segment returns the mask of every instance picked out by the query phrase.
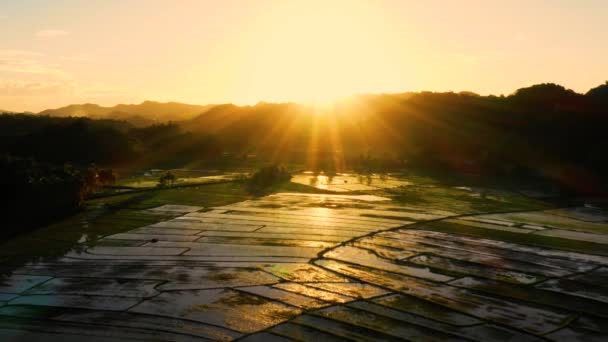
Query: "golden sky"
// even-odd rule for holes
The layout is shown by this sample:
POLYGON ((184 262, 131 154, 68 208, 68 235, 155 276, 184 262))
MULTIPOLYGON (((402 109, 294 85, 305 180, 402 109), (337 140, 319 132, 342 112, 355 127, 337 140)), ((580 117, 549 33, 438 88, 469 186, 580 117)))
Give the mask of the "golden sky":
POLYGON ((520 87, 543 82, 556 82, 580 92, 603 83, 608 77, 608 43, 608 1, 604 0, 443 0, 410 1, 406 0, 157 0, 36 0, 0 1, 0 110, 37 111, 69 104, 90 102, 105 105, 140 102, 144 100, 173 101, 202 104, 217 103, 255 104, 259 101, 323 101, 355 93, 468 90, 483 94, 508 94, 520 87))

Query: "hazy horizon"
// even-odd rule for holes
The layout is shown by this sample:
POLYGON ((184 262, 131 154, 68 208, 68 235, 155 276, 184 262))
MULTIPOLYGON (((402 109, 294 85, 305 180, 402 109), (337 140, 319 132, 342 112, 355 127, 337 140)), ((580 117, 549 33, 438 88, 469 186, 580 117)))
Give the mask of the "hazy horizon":
MULTIPOLYGON (((172 100, 161 101, 153 99, 142 99, 141 101, 127 102, 120 102, 104 104, 90 102, 74 103, 68 103, 54 107, 44 108, 37 111, 28 111, 12 110, 0 106, 0 110, 6 110, 17 113, 22 112, 40 113, 49 110, 59 109, 70 106, 95 105, 105 108, 110 108, 123 105, 132 106, 140 105, 146 102, 150 102, 162 104, 175 103, 196 106, 214 106, 225 105, 248 106, 254 106, 260 103, 268 103, 272 104, 291 103, 302 105, 315 105, 320 103, 313 101, 293 101, 289 100, 281 101, 269 101, 262 99, 254 103, 237 103, 233 102, 215 103, 198 103, 184 102, 172 100)), ((456 93, 465 92, 471 92, 468 90, 451 90, 441 91, 421 90, 419 91, 406 91, 390 93, 362 93, 340 96, 325 103, 321 103, 321 105, 330 104, 337 102, 341 100, 346 100, 351 97, 363 96, 397 95, 401 94, 427 92, 447 93, 452 92, 456 93)), ((522 86, 508 93, 502 94, 477 94, 481 96, 507 96, 515 93, 516 90, 527 87, 533 84, 522 86)), ((589 90, 602 84, 598 84, 585 91, 576 91, 580 94, 584 94, 589 90)), ((559 84, 567 89, 573 90, 565 85, 559 84)), ((542 82, 541 84, 549 82, 542 82)))
POLYGON ((4 42, 0 52, 0 109, 33 112, 74 104, 93 103, 105 106, 140 103, 145 100, 197 104, 233 103, 239 105, 251 105, 261 102, 316 102, 357 94, 399 93, 421 91, 470 91, 481 94, 507 95, 522 87, 551 82, 582 93, 605 82, 608 74, 608 46, 602 43, 607 28, 608 2, 598 0, 576 1, 479 1, 443 2, 339 0, 329 1, 185 1, 177 4, 166 1, 57 1, 26 0, 0 4, 0 38, 4 42))

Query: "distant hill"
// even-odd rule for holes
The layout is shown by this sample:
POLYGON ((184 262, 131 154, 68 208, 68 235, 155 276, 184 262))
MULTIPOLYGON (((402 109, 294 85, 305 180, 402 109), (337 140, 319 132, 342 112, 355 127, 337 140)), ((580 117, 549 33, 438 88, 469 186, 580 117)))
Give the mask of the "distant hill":
POLYGON ((59 163, 63 162, 136 165, 154 168, 200 165, 223 167, 251 159, 287 163, 305 163, 309 169, 332 168, 339 170, 361 169, 368 170, 410 167, 496 177, 540 177, 558 180, 571 188, 591 190, 596 178, 604 181, 608 170, 608 142, 605 129, 608 125, 608 83, 599 85, 583 95, 557 84, 545 83, 522 88, 507 96, 484 96, 469 92, 426 92, 353 96, 323 107, 294 103, 259 103, 253 106, 240 106, 229 104, 202 106, 173 103, 144 102, 138 105, 120 105, 109 108, 91 104, 77 105, 41 112, 50 116, 14 114, 0 115, 0 154, 5 153, 59 163), (143 127, 147 123, 165 123, 171 119, 173 123, 143 127))
POLYGON ((146 101, 139 104, 121 104, 111 107, 105 107, 94 104, 75 104, 55 109, 47 109, 38 114, 59 117, 87 117, 97 119, 110 119, 127 121, 136 126, 145 126, 151 124, 172 121, 181 121, 190 119, 207 111, 216 105, 195 105, 173 102, 163 103, 151 101, 146 101))
POLYGON ((608 83, 592 89, 586 94, 577 93, 560 85, 547 83, 523 88, 508 96, 481 96, 470 92, 442 93, 429 92, 354 96, 348 100, 323 109, 292 103, 260 103, 254 106, 219 105, 196 117, 179 123, 184 130, 202 134, 210 134, 221 138, 224 149, 237 155, 264 155, 276 160, 288 160, 298 157, 314 161, 324 155, 335 154, 334 163, 344 160, 352 160, 370 155, 377 157, 387 155, 419 165, 447 165, 452 168, 467 168, 463 163, 475 163, 498 173, 526 169, 537 169, 556 177, 567 177, 568 170, 555 171, 556 165, 565 165, 566 159, 572 169, 585 165, 595 170, 608 170, 608 158, 604 157, 608 144, 604 128, 608 126, 608 83))

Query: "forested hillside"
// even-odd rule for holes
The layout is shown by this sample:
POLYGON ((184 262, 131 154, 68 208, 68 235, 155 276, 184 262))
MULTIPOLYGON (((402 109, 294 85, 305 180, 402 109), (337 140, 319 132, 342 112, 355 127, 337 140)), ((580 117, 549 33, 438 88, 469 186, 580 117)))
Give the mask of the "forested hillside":
MULTIPOLYGON (((586 188, 585 182, 598 181, 608 170, 608 140, 604 129, 608 126, 608 83, 590 90, 587 94, 579 94, 555 84, 542 84, 520 89, 510 96, 480 96, 471 92, 451 93, 433 93, 429 92, 354 96, 324 107, 290 103, 260 103, 254 106, 219 105, 207 108, 199 116, 170 123, 141 126, 122 120, 79 118, 60 118, 41 115, 0 115, 0 152, 55 163, 71 162, 77 165, 91 163, 137 167, 181 167, 206 165, 211 167, 220 161, 231 160, 233 164, 251 157, 263 161, 300 163, 307 168, 330 168, 338 170, 366 167, 370 169, 399 169, 420 167, 483 175, 519 176, 534 175, 572 183, 579 187, 586 188)), ((146 112, 132 112, 147 117, 146 112)), ((182 118, 192 113, 183 112, 182 118)))

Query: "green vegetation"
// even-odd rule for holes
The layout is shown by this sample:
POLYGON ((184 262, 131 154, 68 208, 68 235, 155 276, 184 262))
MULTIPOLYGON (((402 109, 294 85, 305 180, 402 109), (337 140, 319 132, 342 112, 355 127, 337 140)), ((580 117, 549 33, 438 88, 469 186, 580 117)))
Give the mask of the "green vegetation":
MULTIPOLYGON (((174 204, 193 205, 205 207, 226 205, 251 198, 241 183, 234 182, 191 187, 163 189, 114 196, 87 201, 82 212, 35 231, 24 234, 0 244, 0 259, 3 265, 2 272, 7 272, 27 262, 50 260, 55 257, 61 256, 70 251, 79 252, 90 246, 100 244, 99 240, 106 236, 119 233, 165 220, 173 216, 149 213, 144 210, 167 204, 174 204)), ((128 245, 140 242, 124 242, 128 245)))
MULTIPOLYGON (((214 184, 195 186, 161 189, 148 191, 141 193, 142 199, 128 206, 132 209, 146 209, 168 204, 192 205, 205 207, 220 206, 252 198, 240 182, 228 182, 226 183, 214 184)), ((94 201, 106 202, 105 198, 94 201)), ((134 195, 124 195, 117 197, 130 196, 134 195)))
POLYGON ((3 223, 0 232, 0 239, 14 235, 24 230, 29 229, 74 212, 80 207, 85 194, 89 186, 88 179, 82 175, 80 171, 69 165, 60 167, 36 162, 30 159, 13 158, 8 156, 0 156, 0 188, 4 198, 2 202, 3 223))
POLYGON ((113 185, 116 181, 116 176, 113 171, 112 169, 102 169, 98 171, 98 180, 100 184, 104 186, 113 185))
MULTIPOLYGON (((507 211, 543 208, 544 204, 508 192, 458 190, 450 186, 471 185, 483 188, 520 188, 520 184, 538 184, 556 189, 566 199, 583 194, 603 195, 606 188, 604 176, 608 170, 608 143, 605 138, 608 82, 582 95, 556 84, 542 84, 520 89, 508 97, 482 96, 471 93, 433 93, 429 92, 355 96, 317 114, 309 106, 291 103, 260 103, 254 106, 217 105, 203 106, 145 103, 141 105, 104 108, 93 105, 75 106, 45 113, 51 115, 86 115, 99 119, 18 114, 0 114, 0 153, 8 154, 2 172, 2 193, 18 194, 1 208, 9 221, 2 234, 7 235, 48 222, 78 209, 84 195, 103 185, 105 193, 121 193, 135 187, 153 188, 158 182, 159 174, 121 179, 113 170, 172 170, 159 181, 164 187, 209 182, 204 179, 178 174, 175 169, 201 170, 215 175, 230 171, 248 172, 270 161, 290 166, 289 171, 303 170, 322 171, 326 175, 355 170, 364 174, 397 172, 411 178, 416 186, 381 192, 399 202, 422 205, 459 212, 507 211), (129 118, 149 113, 155 124, 129 118), (33 158, 39 162, 13 162, 33 158), (24 214, 26 210, 36 211, 37 215, 24 214), (448 177, 452 182, 434 180, 448 177), (101 167, 87 167, 93 163, 101 167)), ((261 168, 240 191, 260 195, 291 187, 288 169, 273 166, 261 168)), ((192 199, 188 189, 172 189, 161 197, 181 192, 186 195, 180 202, 204 202, 202 198, 192 199)), ((300 191, 318 191, 307 188, 300 191)))
MULTIPOLYGON (((146 209, 156 207, 167 204, 192 205, 206 207, 220 206, 250 199, 253 197, 245 181, 234 181, 212 184, 202 184, 198 186, 193 186, 179 187, 164 189, 155 189, 141 193, 127 194, 104 198, 97 199, 89 201, 90 204, 102 203, 106 205, 114 206, 116 201, 119 205, 126 198, 138 198, 138 201, 129 205, 129 209, 146 209)), ((285 192, 316 193, 334 193, 329 191, 317 189, 313 187, 294 183, 287 181, 270 185, 269 187, 265 188, 266 193, 285 192)))
POLYGON ((171 172, 176 178, 173 186, 202 184, 216 182, 239 180, 246 178, 246 172, 221 172, 217 170, 208 170, 204 169, 200 170, 182 169, 161 170, 156 169, 154 170, 123 170, 121 175, 117 177, 115 186, 110 188, 125 189, 130 189, 153 188, 157 186, 161 175, 167 172, 171 172))
POLYGON ((256 171, 246 182, 247 188, 249 192, 256 195, 260 195, 271 192, 273 188, 274 188, 290 181, 292 176, 284 167, 276 164, 264 167, 256 171))
POLYGON ((168 171, 159 177, 158 186, 163 187, 172 186, 176 183, 177 179, 176 175, 171 172, 172 171, 168 171))
POLYGON ((12 194, 11 198, 3 202, 2 209, 5 229, 0 230, 0 240, 75 213, 81 209, 85 198, 101 186, 114 184, 115 176, 111 169, 100 169, 94 164, 84 169, 79 169, 69 164, 61 166, 38 162, 32 159, 17 158, 5 155, 0 157, 0 190, 5 194, 12 194))
POLYGON ((530 234, 524 234, 467 226, 449 222, 437 221, 420 225, 416 228, 423 229, 482 238, 486 238, 508 242, 541 247, 559 249, 582 253, 593 254, 608 256, 608 249, 605 244, 570 240, 556 237, 552 237, 530 234))
MULTIPOLYGON (((105 236, 122 232, 154 223, 168 218, 168 216, 148 213, 130 208, 146 198, 147 194, 130 194, 86 203, 85 210, 77 214, 40 229, 24 234, 0 244, 0 256, 3 266, 1 271, 5 273, 28 262, 51 260, 56 257, 62 256, 70 251, 79 252, 92 245, 105 236)), ((34 210, 29 215, 35 215, 34 210)))
MULTIPOLYGON (((197 186, 156 189, 142 192, 130 193, 86 201, 82 212, 35 231, 24 234, 0 244, 0 259, 3 263, 5 272, 28 261, 43 260, 63 255, 69 251, 78 251, 92 245, 99 244, 98 240, 108 235, 119 233, 167 219, 171 216, 148 213, 144 210, 168 204, 195 205, 205 207, 220 206, 246 200, 252 198, 244 183, 236 181, 216 184, 209 184, 197 186)), ((303 185, 289 182, 273 185, 271 191, 327 193, 329 192, 303 185)))
POLYGON ((340 102, 320 115, 313 115, 310 106, 291 103, 260 103, 254 106, 219 105, 197 108, 201 114, 193 117, 192 110, 173 104, 164 109, 158 108, 151 103, 122 110, 161 119, 155 125, 142 125, 107 119, 124 117, 107 115, 107 110, 92 106, 68 109, 60 113, 45 112, 54 115, 89 115, 103 120, 10 114, 0 115, 0 152, 60 164, 70 162, 76 165, 87 165, 94 162, 100 165, 136 169, 200 168, 220 170, 257 167, 270 161, 293 165, 298 164, 309 170, 324 170, 326 174, 351 170, 362 172, 400 171, 404 169, 469 175, 492 180, 501 177, 516 179, 547 179, 559 185, 567 196, 571 192, 597 192, 604 189, 603 176, 608 169, 607 145, 603 128, 608 124, 606 113, 608 84, 601 85, 582 95, 555 84, 540 84, 518 90, 508 97, 482 96, 468 92, 456 93, 433 93, 429 92, 356 96, 340 102), (188 115, 176 115, 180 110, 188 115))
POLYGON ((552 207, 547 203, 526 197, 510 192, 482 188, 476 189, 465 189, 442 185, 414 185, 403 187, 385 190, 378 195, 388 196, 398 203, 421 206, 428 208, 444 210, 457 213, 476 213, 539 210, 552 207))

